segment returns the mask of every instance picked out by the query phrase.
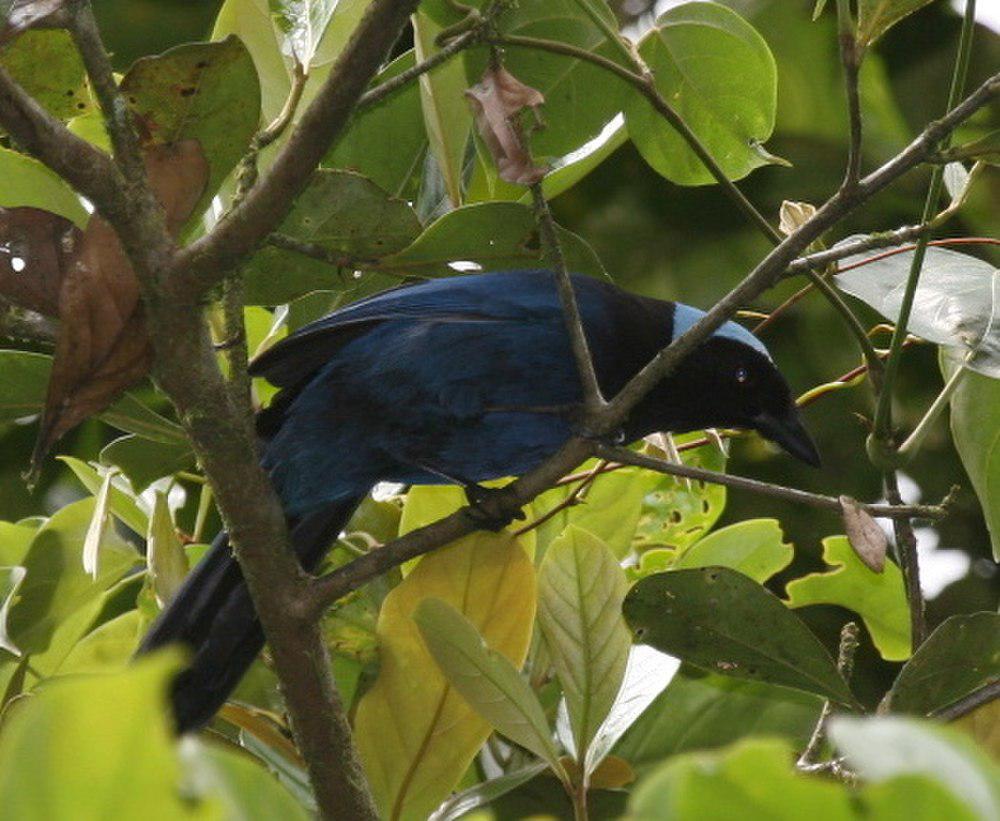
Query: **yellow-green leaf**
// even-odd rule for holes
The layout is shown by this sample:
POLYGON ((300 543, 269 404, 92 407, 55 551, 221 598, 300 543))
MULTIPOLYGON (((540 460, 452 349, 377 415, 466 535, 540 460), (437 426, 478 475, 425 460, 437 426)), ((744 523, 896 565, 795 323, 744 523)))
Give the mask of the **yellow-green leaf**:
POLYGON ((450 686, 428 651, 412 616, 421 602, 430 597, 442 599, 464 615, 491 646, 519 668, 526 656, 534 618, 535 584, 533 564, 519 541, 508 534, 476 533, 423 558, 403 581, 385 598, 377 626, 380 648, 380 670, 374 684, 359 703, 355 724, 357 745, 371 785, 384 817, 391 819, 425 819, 457 784, 490 732, 489 724, 476 714, 461 695, 450 686))
POLYGON ((816 604, 836 604, 855 611, 861 616, 879 652, 886 660, 900 661, 910 657, 910 625, 902 574, 893 562, 887 560, 882 574, 876 573, 865 566, 844 535, 823 539, 823 560, 834 569, 825 573, 814 573, 787 583, 788 606, 795 607, 816 604))

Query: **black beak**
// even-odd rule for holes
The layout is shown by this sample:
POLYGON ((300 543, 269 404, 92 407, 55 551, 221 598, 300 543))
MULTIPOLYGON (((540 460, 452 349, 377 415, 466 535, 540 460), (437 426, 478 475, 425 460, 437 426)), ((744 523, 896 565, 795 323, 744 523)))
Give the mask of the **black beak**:
POLYGON ((774 442, 791 455, 814 467, 820 467, 821 461, 817 448, 802 423, 796 408, 792 407, 785 414, 778 416, 765 411, 754 417, 754 428, 767 439, 774 442))

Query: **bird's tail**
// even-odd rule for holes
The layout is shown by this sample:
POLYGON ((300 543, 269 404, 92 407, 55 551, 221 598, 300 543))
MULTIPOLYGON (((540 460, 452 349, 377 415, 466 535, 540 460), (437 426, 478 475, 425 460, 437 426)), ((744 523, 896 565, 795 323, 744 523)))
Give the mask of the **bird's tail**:
MULTIPOLYGON (((138 654, 144 654, 166 645, 176 643, 186 646, 191 653, 191 665, 177 675, 172 683, 170 696, 177 732, 182 733, 195 729, 208 722, 235 688, 264 645, 264 635, 239 566, 231 552, 227 533, 223 531, 215 539, 208 553, 189 576, 170 603, 157 619, 141 643, 138 654)), ((291 543, 304 570, 312 571, 319 563, 331 542, 344 527, 360 500, 354 499, 330 504, 318 513, 305 518, 291 529, 291 543)))

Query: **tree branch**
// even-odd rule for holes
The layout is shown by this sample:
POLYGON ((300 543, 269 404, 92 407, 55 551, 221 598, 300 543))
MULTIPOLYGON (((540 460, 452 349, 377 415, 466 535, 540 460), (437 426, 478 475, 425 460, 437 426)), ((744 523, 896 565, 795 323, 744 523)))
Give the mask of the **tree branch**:
POLYGON ((836 0, 839 50, 844 76, 845 89, 848 108, 849 135, 848 144, 848 160, 842 187, 848 190, 855 186, 860 176, 862 144, 862 121, 859 91, 859 71, 863 53, 859 46, 855 33, 855 24, 851 14, 849 0, 836 0))
POLYGON ((287 213, 297 195, 303 190, 323 156, 343 130, 357 102, 400 34, 419 0, 373 0, 332 69, 328 78, 300 119, 296 128, 270 169, 243 201, 209 234, 179 252, 170 268, 170 288, 173 293, 200 294, 213 285, 260 244, 287 213))
MULTIPOLYGON (((672 462, 638 453, 627 448, 600 444, 595 446, 595 454, 610 462, 641 467, 661 473, 730 487, 816 508, 842 512, 842 506, 839 498, 809 492, 739 476, 732 475, 672 462)), ((913 517, 932 519, 939 519, 948 515, 945 506, 889 504, 859 504, 872 517, 895 519, 913 517)))

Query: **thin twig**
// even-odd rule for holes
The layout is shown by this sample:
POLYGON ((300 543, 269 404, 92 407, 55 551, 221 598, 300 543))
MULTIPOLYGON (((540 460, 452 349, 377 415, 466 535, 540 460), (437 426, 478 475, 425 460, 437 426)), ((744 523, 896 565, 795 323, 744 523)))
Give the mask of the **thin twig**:
MULTIPOLYGON (((581 503, 586 492, 600 474, 607 472, 609 462, 600 459, 595 466, 581 477, 576 487, 568 494, 566 498, 544 514, 515 531, 516 536, 522 535, 541 526, 562 512, 581 503)), ((560 480, 557 485, 567 484, 564 480, 560 480)))
MULTIPOLYGON (((845 682, 849 682, 853 671, 854 657, 859 645, 859 629, 857 624, 852 621, 846 623, 841 630, 838 655, 837 668, 845 682)), ((831 701, 826 700, 823 705, 820 716, 806 747, 801 754, 796 764, 797 769, 807 770, 815 764, 815 760, 818 755, 826 733, 826 726, 833 709, 831 701)))
POLYGON ((600 412, 605 403, 598 381, 573 286, 558 237, 555 223, 543 193, 541 183, 531 184, 535 215, 544 252, 554 277, 582 389, 584 416, 584 426, 587 419, 600 412))
MULTIPOLYGON (((611 462, 633 465, 669 475, 722 485, 817 508, 841 512, 842 506, 837 497, 822 495, 747 478, 676 463, 638 453, 623 447, 596 444, 594 450, 597 455, 611 462)), ((879 504, 861 504, 862 508, 873 517, 896 519, 911 517, 939 519, 947 515, 947 508, 940 506, 925 505, 879 504)))
POLYGON ((839 50, 844 76, 845 89, 848 107, 849 136, 848 145, 848 160, 842 187, 848 191, 855 186, 860 176, 862 149, 862 121, 859 90, 859 75, 860 65, 863 54, 855 35, 855 25, 850 9, 849 0, 836 0, 839 50))
MULTIPOLYGON (((902 571, 908 606, 911 632, 911 649, 914 653, 925 640, 927 634, 925 612, 925 603, 921 589, 919 559, 917 553, 917 539, 912 523, 908 517, 892 519, 895 539, 895 558, 902 571)), ((903 501, 900 492, 896 470, 888 470, 883 475, 883 486, 886 499, 890 505, 901 505, 903 501)))

